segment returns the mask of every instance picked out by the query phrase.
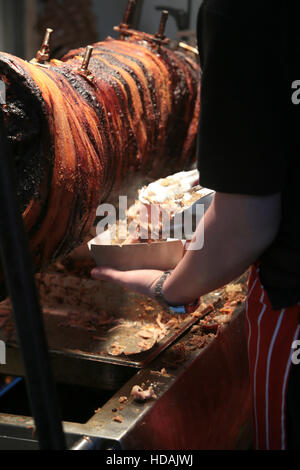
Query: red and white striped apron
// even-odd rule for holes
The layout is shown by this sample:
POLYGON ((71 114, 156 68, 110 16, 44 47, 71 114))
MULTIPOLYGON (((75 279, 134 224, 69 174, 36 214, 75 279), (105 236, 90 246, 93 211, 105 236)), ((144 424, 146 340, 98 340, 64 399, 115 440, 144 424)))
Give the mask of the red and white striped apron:
POLYGON ((285 309, 273 310, 267 294, 262 285, 259 278, 259 266, 252 266, 249 281, 246 305, 246 321, 248 341, 248 349, 252 403, 254 448, 264 450, 271 450, 286 449, 286 395, 293 351, 292 342, 299 337, 299 319, 300 305, 296 305, 285 309))

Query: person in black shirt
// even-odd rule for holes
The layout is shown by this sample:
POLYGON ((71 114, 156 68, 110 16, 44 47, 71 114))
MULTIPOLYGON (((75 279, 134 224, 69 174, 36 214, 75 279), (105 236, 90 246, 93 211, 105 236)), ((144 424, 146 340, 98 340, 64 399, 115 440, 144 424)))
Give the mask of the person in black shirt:
MULTIPOLYGON (((258 449, 275 449, 300 448, 300 414, 299 397, 300 368, 293 353, 299 336, 300 288, 300 192, 298 182, 300 154, 300 109, 293 98, 297 79, 300 79, 300 36, 297 22, 300 5, 293 1, 265 0, 258 2, 242 2, 238 0, 204 0, 199 12, 197 29, 199 52, 202 71, 198 155, 201 186, 216 190, 214 201, 205 215, 204 230, 204 247, 200 250, 189 250, 163 284, 161 290, 164 300, 170 305, 188 304, 201 296, 230 282, 251 267, 246 317, 247 321, 249 362, 253 410, 254 447, 258 449)), ((122 272, 106 267, 93 270, 92 277, 117 282, 128 288, 153 297, 162 273, 153 269, 122 272)))

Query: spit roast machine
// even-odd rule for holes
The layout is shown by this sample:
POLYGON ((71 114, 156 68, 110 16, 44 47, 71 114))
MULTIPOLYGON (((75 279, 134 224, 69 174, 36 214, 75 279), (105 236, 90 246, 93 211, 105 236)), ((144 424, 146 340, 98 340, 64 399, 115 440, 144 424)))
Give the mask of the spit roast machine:
POLYGON ((92 280, 89 275, 93 260, 72 251, 90 236, 97 205, 133 182, 135 173, 140 184, 146 174, 152 178, 170 175, 170 170, 190 168, 194 157, 200 101, 200 71, 198 63, 191 57, 196 51, 188 46, 181 47, 185 52, 172 51, 164 34, 167 12, 163 11, 159 32, 153 36, 129 28, 136 1, 129 1, 123 21, 117 29, 121 35, 118 40, 109 39, 83 50, 72 51, 60 61, 49 59, 49 29, 37 57, 29 63, 5 54, 0 56, 0 73, 8 88, 8 103, 4 104, 1 121, 1 248, 3 271, 10 300, 6 298, 4 287, 0 309, 0 338, 5 347, 5 363, 0 365, 2 387, 0 391, 0 448, 5 449, 67 448, 72 449, 224 449, 245 448, 250 445, 249 420, 250 405, 247 356, 244 323, 244 304, 247 275, 218 291, 205 296, 196 312, 188 316, 178 316, 164 310, 155 302, 106 283, 92 280), (28 238, 35 269, 33 273, 25 230, 28 238), (11 156, 15 159, 16 175, 11 169, 11 156))

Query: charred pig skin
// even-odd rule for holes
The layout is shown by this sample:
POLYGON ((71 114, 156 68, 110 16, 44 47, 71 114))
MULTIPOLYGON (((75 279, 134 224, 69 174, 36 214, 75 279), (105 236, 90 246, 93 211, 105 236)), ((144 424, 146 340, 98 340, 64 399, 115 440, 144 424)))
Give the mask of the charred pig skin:
POLYGON ((0 78, 6 83, 6 104, 1 106, 8 143, 15 162, 17 177, 17 188, 26 229, 28 233, 36 268, 42 269, 52 262, 66 255, 83 242, 94 221, 97 206, 108 198, 131 174, 150 174, 154 177, 161 177, 176 171, 190 168, 195 158, 196 140, 200 106, 200 70, 198 64, 185 55, 163 46, 158 47, 133 36, 124 41, 110 38, 93 45, 93 54, 89 64, 89 75, 80 73, 84 49, 70 51, 62 60, 51 60, 47 67, 37 65, 5 53, 0 53, 0 78))

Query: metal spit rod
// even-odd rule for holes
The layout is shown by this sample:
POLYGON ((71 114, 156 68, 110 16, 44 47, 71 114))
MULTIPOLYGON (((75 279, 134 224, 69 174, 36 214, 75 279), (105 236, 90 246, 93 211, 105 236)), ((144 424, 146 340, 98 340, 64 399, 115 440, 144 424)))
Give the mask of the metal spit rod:
POLYGON ((15 189, 15 178, 11 155, 9 154, 6 139, 3 133, 4 126, 0 116, 0 251, 6 284, 10 297, 13 309, 17 332, 21 348, 24 365, 27 387, 31 408, 35 423, 39 444, 41 450, 65 450, 65 443, 55 386, 52 376, 48 354, 48 348, 44 329, 42 313, 35 284, 33 268, 28 243, 15 189))

